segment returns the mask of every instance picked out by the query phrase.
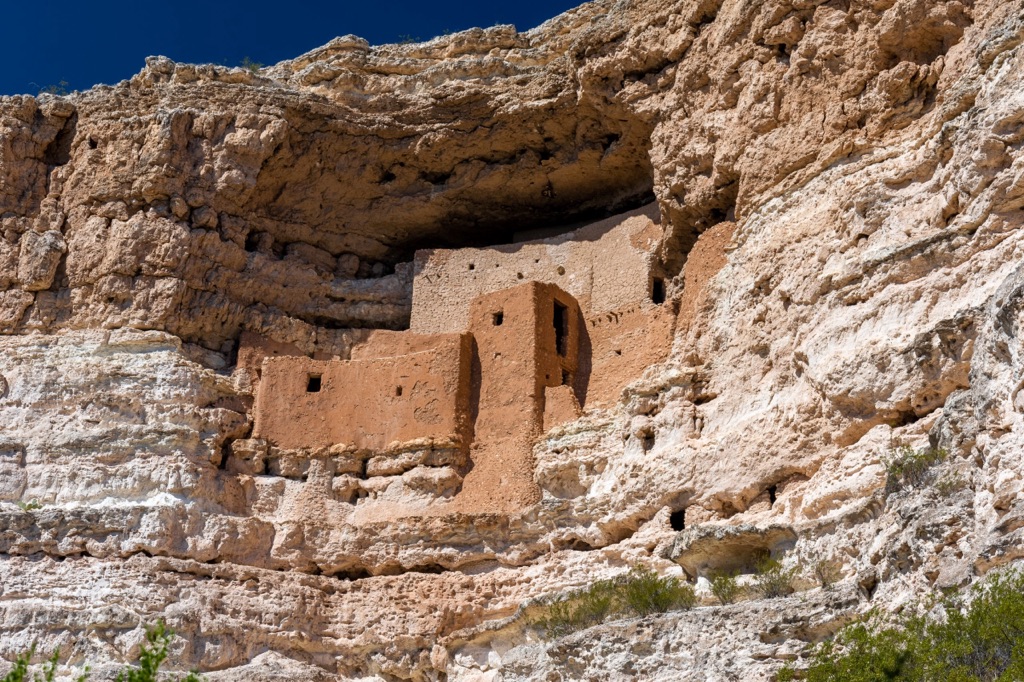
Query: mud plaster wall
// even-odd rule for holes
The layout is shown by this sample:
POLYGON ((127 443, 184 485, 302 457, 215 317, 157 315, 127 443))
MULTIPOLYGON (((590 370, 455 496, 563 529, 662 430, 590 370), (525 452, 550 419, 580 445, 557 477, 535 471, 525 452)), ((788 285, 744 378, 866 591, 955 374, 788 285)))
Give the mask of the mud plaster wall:
POLYGON ((267 358, 276 357, 307 357, 295 344, 276 341, 256 333, 245 330, 240 336, 237 363, 237 368, 246 370, 255 388, 258 384, 262 374, 263 361, 267 358))
POLYGON ((382 330, 374 330, 368 334, 366 339, 352 348, 351 353, 351 360, 357 360, 376 359, 408 355, 421 352, 433 350, 439 335, 433 334, 418 334, 410 332, 382 330))
POLYGON ((632 306, 649 297, 656 250, 662 236, 656 205, 651 205, 592 224, 567 234, 547 239, 485 248, 439 249, 418 251, 415 258, 412 309, 410 329, 418 333, 439 333, 463 331, 468 326, 470 302, 479 296, 500 291, 530 280, 555 284, 574 297, 587 315, 632 306))
POLYGON ((299 343, 282 341, 248 330, 242 332, 239 339, 235 371, 244 376, 251 386, 251 390, 254 395, 258 390, 263 361, 267 358, 278 357, 311 357, 317 360, 348 360, 354 344, 365 342, 372 333, 371 330, 353 329, 340 331, 332 330, 320 330, 318 335, 325 338, 308 340, 301 348, 299 343))
POLYGON ((586 408, 611 404, 617 400, 625 386, 640 377, 649 366, 662 362, 668 357, 673 342, 676 319, 671 302, 661 305, 642 303, 627 309, 594 315, 586 320, 584 351, 581 356, 581 372, 589 373, 589 380, 582 403, 586 408))
POLYGON ((539 500, 540 492, 533 480, 533 443, 543 429, 545 387, 562 385, 564 371, 571 381, 575 380, 579 359, 581 317, 579 306, 571 296, 555 285, 531 282, 523 285, 477 298, 470 305, 470 326, 479 360, 479 394, 473 445, 470 455, 473 466, 456 501, 462 511, 511 511, 539 500), (565 307, 567 324, 563 356, 557 352, 554 319, 555 300, 565 307))
POLYGON ((561 386, 547 387, 545 391, 544 422, 544 430, 546 431, 554 427, 574 420, 581 415, 580 405, 572 386, 562 385, 561 386))
POLYGON ((267 358, 262 366, 262 378, 255 408, 254 437, 264 439, 281 448, 318 448, 339 445, 378 452, 399 447, 404 443, 429 439, 442 443, 466 443, 469 409, 471 347, 468 334, 434 335, 429 342, 433 349, 396 357, 331 362, 293 357, 267 358), (310 376, 319 377, 319 391, 308 391, 310 376))
POLYGON ((726 262, 726 252, 732 242, 735 222, 722 222, 704 231, 688 254, 682 275, 682 291, 676 304, 670 301, 658 306, 646 300, 626 308, 590 315, 586 322, 581 355, 581 373, 590 374, 585 392, 577 392, 584 407, 597 407, 613 403, 619 398, 624 387, 641 376, 646 369, 667 359, 678 327, 688 326, 690 321, 706 300, 705 288, 708 281, 717 274, 726 262))
POLYGON ((698 238, 694 246, 688 254, 683 271, 683 288, 679 306, 678 323, 680 327, 688 326, 695 314, 706 301, 706 283, 717 274, 726 263, 726 254, 731 245, 736 226, 734 222, 727 221, 719 223, 703 232, 698 238))

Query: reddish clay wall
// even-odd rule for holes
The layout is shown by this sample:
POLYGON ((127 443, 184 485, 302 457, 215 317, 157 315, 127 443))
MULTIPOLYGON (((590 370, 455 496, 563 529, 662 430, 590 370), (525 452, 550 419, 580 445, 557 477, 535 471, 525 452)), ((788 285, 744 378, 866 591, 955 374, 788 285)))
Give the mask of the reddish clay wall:
POLYGON ((590 317, 586 323, 587 344, 589 348, 582 373, 589 374, 583 404, 587 407, 605 406, 617 402, 624 387, 641 376, 648 366, 662 362, 667 358, 673 343, 676 319, 671 303, 660 305, 645 303, 626 309, 590 317))
POLYGON ((581 317, 574 299, 555 285, 531 282, 514 288, 479 297, 471 303, 469 324, 475 343, 479 369, 473 374, 479 383, 473 446, 470 453, 473 466, 455 503, 462 512, 511 511, 539 500, 540 492, 533 480, 533 444, 544 428, 545 387, 561 385, 564 371, 571 382, 578 366, 581 317), (563 354, 558 352, 554 313, 556 300, 567 311, 563 354))
POLYGON ((679 319, 681 326, 689 325, 692 319, 707 300, 706 285, 719 272, 726 262, 727 249, 731 243, 736 226, 734 222, 722 222, 701 233, 694 246, 688 254, 683 271, 683 290, 680 302, 679 319))
POLYGON ((318 448, 341 444, 361 450, 383 451, 398 444, 421 439, 467 444, 469 435, 471 338, 464 334, 434 335, 429 341, 432 350, 394 357, 328 362, 292 357, 267 358, 262 365, 262 379, 255 408, 254 436, 286 449, 318 448), (319 375, 319 391, 309 392, 309 379, 319 375))
POLYGON ((438 336, 448 336, 433 334, 418 334, 405 331, 375 330, 370 332, 366 340, 352 347, 350 359, 355 360, 375 359, 393 357, 434 350, 438 336))
POLYGON ((544 432, 556 426, 573 421, 581 416, 581 409, 574 390, 571 386, 565 385, 561 386, 547 387, 545 393, 544 432))
POLYGON ((256 333, 249 331, 243 331, 240 337, 236 367, 248 370, 254 383, 258 382, 261 372, 264 359, 271 357, 307 357, 295 344, 278 342, 256 333))

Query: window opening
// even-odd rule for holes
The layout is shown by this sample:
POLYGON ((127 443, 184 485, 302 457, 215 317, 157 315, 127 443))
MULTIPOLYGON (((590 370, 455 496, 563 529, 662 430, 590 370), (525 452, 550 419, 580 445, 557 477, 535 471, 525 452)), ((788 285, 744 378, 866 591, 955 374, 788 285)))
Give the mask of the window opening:
POLYGON ((681 531, 685 529, 685 509, 681 509, 671 513, 670 520, 671 528, 676 531, 681 531))
POLYGON ((492 322, 494 326, 501 326, 503 323, 503 311, 499 311, 492 314, 492 322))
POLYGON ((651 294, 652 302, 659 305, 664 303, 666 299, 666 291, 664 278, 654 278, 652 284, 652 289, 651 294))
POLYGON ((250 232, 247 236, 245 242, 245 250, 248 252, 253 252, 259 249, 261 238, 261 233, 257 232, 250 232))
POLYGON ((568 337, 568 307, 555 300, 553 311, 553 322, 555 330, 556 350, 557 354, 563 357, 567 355, 568 337))
POLYGON ((400 385, 396 387, 395 395, 399 397, 403 396, 403 387, 400 385))
POLYGON ((320 392, 322 387, 322 376, 319 374, 309 374, 308 378, 306 391, 311 393, 314 392, 320 392))

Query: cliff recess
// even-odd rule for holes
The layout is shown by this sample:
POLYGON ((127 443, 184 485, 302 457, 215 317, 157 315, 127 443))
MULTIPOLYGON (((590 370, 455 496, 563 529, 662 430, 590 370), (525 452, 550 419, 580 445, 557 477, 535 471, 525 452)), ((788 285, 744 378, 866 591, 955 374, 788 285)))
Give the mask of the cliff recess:
MULTIPOLYGON (((33 643, 105 675, 137 652, 145 625, 163 617, 177 633, 171 663, 217 680, 764 680, 869 607, 894 610, 931 591, 968 585, 1024 556, 1024 344, 1024 2, 981 0, 595 0, 522 34, 509 25, 466 31, 417 44, 374 46, 348 35, 300 57, 256 71, 151 58, 132 79, 70 96, 0 97, 0 669, 33 643), (640 215, 651 224, 633 243, 651 269, 651 296, 669 336, 609 402, 573 402, 531 442, 533 499, 521 508, 484 513, 434 503, 473 481, 471 466, 429 466, 436 442, 419 454, 345 468, 337 452, 277 453, 252 433, 259 376, 246 365, 246 337, 319 362, 351 362, 380 330, 409 330, 424 249, 477 249, 486 254, 542 249, 555 260, 640 215), (533 624, 544 599, 623 573, 636 562, 693 580, 702 601, 695 610, 616 621, 548 642, 533 624), (740 566, 761 550, 775 551, 791 566, 837 563, 842 578, 831 591, 804 577, 795 596, 717 606, 704 580, 713 567, 740 566), (885 462, 903 447, 949 453, 926 483, 887 486, 885 462), (430 512, 384 514, 373 501, 428 505, 430 512)), ((587 271, 551 274, 568 291, 583 290, 604 274, 596 255, 587 271)))

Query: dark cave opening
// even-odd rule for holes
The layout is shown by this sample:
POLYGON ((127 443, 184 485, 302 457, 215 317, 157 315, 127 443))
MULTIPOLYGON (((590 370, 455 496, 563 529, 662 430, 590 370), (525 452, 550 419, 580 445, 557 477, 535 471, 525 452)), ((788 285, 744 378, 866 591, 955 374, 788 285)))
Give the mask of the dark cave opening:
POLYGON ((394 262, 411 260, 416 250, 438 248, 477 248, 510 244, 565 235, 585 226, 650 204, 655 201, 653 181, 641 191, 597 205, 583 206, 577 210, 559 209, 548 212, 537 209, 528 209, 512 216, 500 217, 494 212, 501 207, 478 206, 471 216, 466 207, 444 218, 444 230, 427 228, 432 233, 428 236, 411 237, 392 246, 394 262))

